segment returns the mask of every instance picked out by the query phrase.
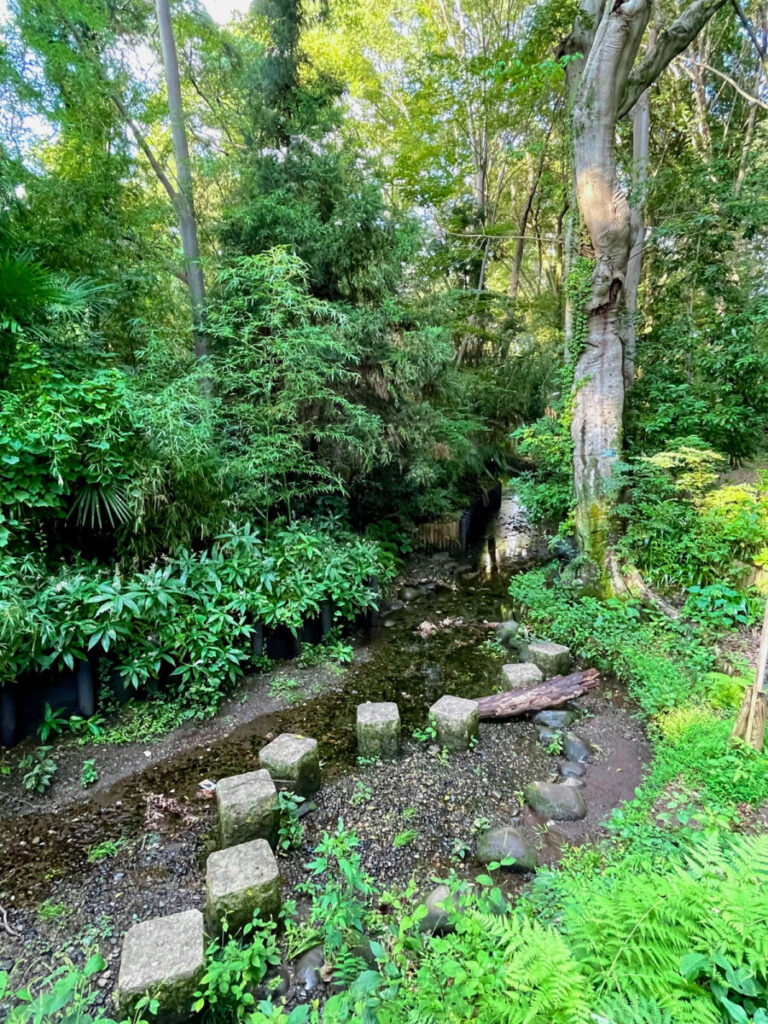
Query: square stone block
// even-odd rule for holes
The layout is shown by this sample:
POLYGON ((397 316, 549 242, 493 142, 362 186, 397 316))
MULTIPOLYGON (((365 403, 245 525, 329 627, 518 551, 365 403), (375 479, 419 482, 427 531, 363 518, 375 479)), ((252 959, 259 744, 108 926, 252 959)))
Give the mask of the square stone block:
POLYGON ((567 674, 571 666, 571 650, 566 646, 548 641, 532 641, 526 646, 525 651, 521 651, 521 657, 525 654, 526 660, 538 666, 546 680, 558 674, 567 674))
POLYGON ((505 686, 509 689, 523 688, 536 685, 543 681, 543 674, 536 664, 528 662, 513 664, 505 664, 502 668, 505 686))
POLYGON ((401 725, 398 705, 393 702, 368 702, 357 706, 357 730, 358 748, 360 756, 384 759, 395 759, 399 753, 401 725))
POLYGON ((301 796, 308 797, 316 793, 320 786, 320 767, 318 745, 315 739, 295 734, 283 733, 264 747, 259 754, 261 767, 268 771, 273 780, 283 788, 289 789, 301 796))
POLYGON ((132 1017, 138 1000, 148 993, 159 1001, 159 1013, 153 1020, 166 1024, 185 1024, 190 1019, 193 997, 204 971, 204 939, 203 916, 197 909, 183 912, 134 924, 125 935, 115 996, 121 1016, 132 1017))
POLYGON ((266 839, 257 839, 213 853, 208 857, 206 871, 206 925, 211 935, 220 933, 222 919, 226 916, 230 932, 237 932, 252 920, 256 909, 264 920, 277 918, 281 905, 280 879, 277 861, 266 839))
POLYGON ((472 739, 477 739, 479 734, 479 717, 476 701, 447 695, 439 699, 429 710, 435 721, 439 745, 452 751, 468 750, 472 739))
POLYGON ((279 823, 277 790, 268 770, 261 770, 225 778, 219 781, 216 790, 221 846, 229 847, 257 838, 265 839, 272 843, 276 841, 279 823))

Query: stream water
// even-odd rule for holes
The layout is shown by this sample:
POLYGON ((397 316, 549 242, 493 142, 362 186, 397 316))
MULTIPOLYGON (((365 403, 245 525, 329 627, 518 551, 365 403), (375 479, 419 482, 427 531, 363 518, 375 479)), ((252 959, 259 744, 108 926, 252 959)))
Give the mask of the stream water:
MULTIPOLYGON (((102 980, 104 1000, 115 982, 121 935, 135 920, 203 906, 205 857, 216 844, 215 801, 206 798, 198 783, 259 768, 259 749, 281 731, 299 732, 318 738, 323 766, 323 785, 305 822, 302 846, 280 861, 286 896, 305 878, 304 864, 325 830, 335 829, 339 819, 358 836, 364 866, 383 888, 401 889, 412 877, 423 888, 452 869, 468 875, 479 869, 471 857, 478 830, 517 822, 539 845, 541 864, 556 861, 564 843, 581 842, 599 833, 604 815, 635 791, 647 753, 640 726, 608 696, 593 691, 583 705, 590 713, 578 728, 600 754, 588 768, 587 819, 552 827, 521 806, 521 790, 531 780, 557 777, 557 759, 546 752, 530 719, 481 724, 480 744, 472 751, 446 759, 409 735, 427 723, 429 705, 446 693, 473 698, 500 689, 500 657, 483 642, 493 635, 492 625, 512 614, 508 592, 509 577, 548 555, 546 538, 529 532, 515 499, 507 494, 481 541, 465 555, 414 556, 407 565, 398 596, 383 610, 377 627, 357 637, 354 663, 340 672, 305 670, 287 662, 277 675, 295 677, 302 700, 276 711, 265 676, 243 681, 241 705, 236 697, 214 723, 167 738, 143 768, 141 748, 130 751, 133 761, 119 748, 77 748, 67 783, 59 777, 58 806, 46 807, 45 798, 27 807, 17 789, 0 788, 0 903, 18 934, 10 937, 0 926, 0 970, 15 968, 24 982, 60 948, 77 958, 84 944, 97 941, 109 964, 102 980), (367 700, 395 700, 400 708, 404 737, 401 757, 392 764, 359 765, 355 740, 356 705, 367 700), (121 768, 112 786, 105 783, 85 800, 77 776, 82 759, 107 755, 121 768), (93 852, 106 842, 114 844, 101 859, 93 852)), ((510 875, 504 884, 519 887, 524 876, 510 875)))
MULTIPOLYGON (((356 705, 367 700, 397 700, 405 734, 426 723, 426 708, 445 693, 474 698, 498 688, 499 660, 479 647, 488 634, 487 622, 509 616, 508 577, 546 553, 546 540, 527 531, 522 513, 513 496, 505 494, 499 513, 490 520, 484 538, 470 551, 457 559, 448 554, 413 559, 406 578, 415 595, 402 607, 382 613, 379 625, 362 638, 355 665, 344 671, 330 688, 305 701, 276 712, 260 715, 206 745, 187 744, 158 764, 154 764, 85 801, 73 801, 50 813, 0 814, 0 898, 8 900, 10 888, 16 889, 15 902, 26 893, 38 899, 41 883, 81 866, 86 852, 107 837, 134 837, 143 830, 147 794, 171 794, 179 801, 199 796, 198 782, 205 777, 214 779, 258 768, 258 750, 273 736, 288 730, 317 737, 327 779, 354 767, 356 756, 354 728, 356 705), (421 622, 436 626, 433 632, 417 631, 421 622), (20 890, 13 884, 23 878, 20 890)), ((302 683, 301 670, 291 673, 302 683)))

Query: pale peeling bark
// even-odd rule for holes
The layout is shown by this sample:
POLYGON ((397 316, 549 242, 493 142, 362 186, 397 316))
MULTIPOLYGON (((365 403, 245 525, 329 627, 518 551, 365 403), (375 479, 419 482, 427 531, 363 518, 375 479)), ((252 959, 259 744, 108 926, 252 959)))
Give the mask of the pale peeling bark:
POLYGON ((687 46, 726 0, 693 0, 674 23, 660 34, 657 44, 632 72, 649 19, 652 0, 609 0, 607 7, 594 0, 582 0, 582 15, 564 52, 583 52, 578 43, 589 40, 591 17, 597 9, 602 11, 577 85, 573 86, 573 148, 575 187, 578 208, 595 257, 589 297, 585 305, 586 327, 575 369, 572 426, 577 537, 581 551, 597 565, 610 589, 611 539, 611 477, 621 453, 625 374, 635 372, 631 362, 625 365, 627 301, 634 302, 632 278, 626 293, 631 248, 641 228, 619 183, 615 150, 616 124, 628 112, 671 60, 687 46))
POLYGON ((614 145, 619 100, 630 72, 649 18, 650 0, 629 0, 615 3, 604 11, 573 104, 574 169, 578 208, 595 253, 590 296, 586 304, 587 322, 586 338, 577 339, 583 347, 575 368, 575 394, 571 429, 574 446, 574 484, 576 503, 576 529, 581 550, 602 567, 609 544, 609 483, 621 450, 624 396, 623 349, 619 319, 630 251, 632 222, 629 203, 619 184, 614 145))

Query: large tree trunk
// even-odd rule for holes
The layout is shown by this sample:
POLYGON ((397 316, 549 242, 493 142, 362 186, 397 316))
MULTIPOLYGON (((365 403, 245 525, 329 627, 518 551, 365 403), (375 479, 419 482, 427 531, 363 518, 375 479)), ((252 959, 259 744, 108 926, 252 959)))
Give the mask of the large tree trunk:
MULTIPOLYGON (((631 246, 624 289, 623 360, 624 387, 626 392, 633 388, 635 378, 637 306, 639 287, 642 274, 646 227, 645 220, 646 198, 648 178, 650 127, 650 93, 645 89, 631 113, 633 130, 633 202, 631 212, 631 246)), ((649 32, 648 44, 649 50, 656 46, 658 33, 653 27, 649 32)))
POLYGON ((585 58, 578 84, 571 75, 574 179, 579 212, 588 238, 591 273, 581 310, 574 310, 573 348, 577 349, 571 430, 574 447, 573 477, 576 507, 575 522, 580 550, 600 568, 603 580, 610 580, 612 474, 621 453, 625 385, 623 331, 626 283, 633 230, 631 210, 618 178, 615 149, 617 119, 626 115, 674 57, 686 48, 726 0, 692 0, 633 72, 633 68, 650 13, 651 0, 613 0, 605 7, 594 0, 583 0, 572 43, 566 44, 565 52, 582 52, 585 58), (602 13, 588 52, 579 48, 586 26, 593 26, 596 9, 602 13))
POLYGON ((621 450, 624 395, 623 350, 619 318, 631 244, 631 215, 627 198, 619 184, 614 146, 619 100, 628 79, 649 17, 649 0, 629 0, 607 8, 600 23, 577 90, 573 106, 574 170, 578 207, 594 253, 594 266, 582 321, 582 336, 573 337, 579 352, 575 368, 573 414, 571 428, 574 445, 574 485, 576 504, 576 528, 580 549, 599 566, 604 567, 610 538, 610 479, 621 450))
POLYGON ((175 198, 175 203, 180 229, 185 268, 185 274, 191 303, 195 355, 200 359, 208 355, 207 340, 204 331, 205 288, 199 246, 193 194, 193 183, 190 158, 184 120, 177 54, 168 0, 155 0, 155 5, 166 81, 178 187, 175 198))

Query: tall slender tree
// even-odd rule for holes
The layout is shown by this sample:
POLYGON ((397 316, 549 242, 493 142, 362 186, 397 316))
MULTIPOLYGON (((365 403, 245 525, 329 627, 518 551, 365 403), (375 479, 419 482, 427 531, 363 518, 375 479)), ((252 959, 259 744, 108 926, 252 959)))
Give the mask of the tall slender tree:
POLYGON ((191 304, 195 353, 198 359, 205 358, 209 352, 204 328, 205 288, 198 237, 190 156, 184 119, 177 52, 168 0, 155 0, 160 42, 165 74, 178 188, 175 192, 175 206, 179 221, 185 268, 185 275, 191 304))

